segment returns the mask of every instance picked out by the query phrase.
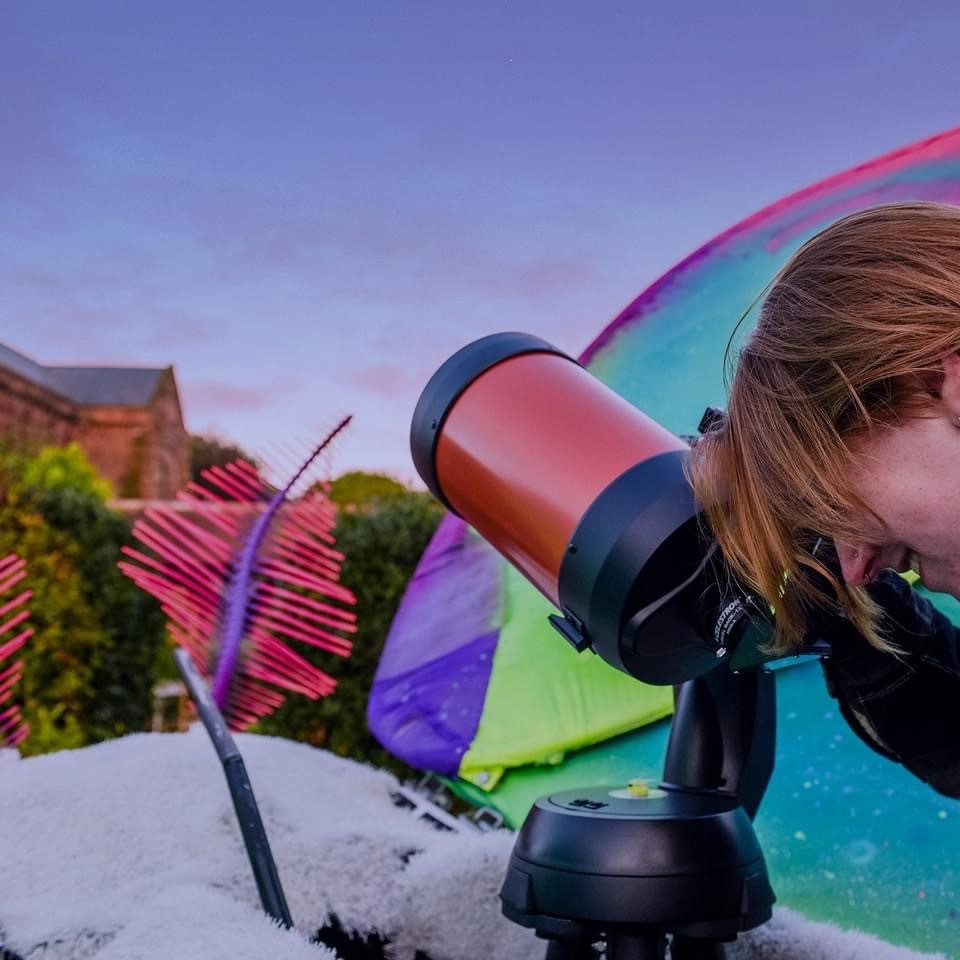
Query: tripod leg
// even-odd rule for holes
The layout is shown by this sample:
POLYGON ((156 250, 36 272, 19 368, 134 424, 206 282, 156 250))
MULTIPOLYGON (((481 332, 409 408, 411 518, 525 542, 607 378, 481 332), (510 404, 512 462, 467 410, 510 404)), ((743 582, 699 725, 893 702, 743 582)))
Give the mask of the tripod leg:
POLYGON ((642 936, 618 935, 610 935, 607 939, 606 960, 665 960, 666 942, 666 937, 659 934, 651 934, 642 936))
POLYGON ((545 960, 597 960, 597 955, 589 941, 575 939, 550 939, 546 951, 545 960))
POLYGON ((723 943, 716 941, 674 936, 671 943, 671 960, 724 960, 726 953, 723 943))

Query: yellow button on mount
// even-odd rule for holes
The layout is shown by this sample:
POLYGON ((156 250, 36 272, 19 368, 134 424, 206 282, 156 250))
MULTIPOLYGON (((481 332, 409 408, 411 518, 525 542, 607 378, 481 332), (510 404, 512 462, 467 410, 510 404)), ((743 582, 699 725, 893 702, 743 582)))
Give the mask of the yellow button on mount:
POLYGON ((628 792, 633 796, 642 797, 646 797, 650 794, 648 782, 644 779, 634 779, 629 781, 627 786, 628 792))

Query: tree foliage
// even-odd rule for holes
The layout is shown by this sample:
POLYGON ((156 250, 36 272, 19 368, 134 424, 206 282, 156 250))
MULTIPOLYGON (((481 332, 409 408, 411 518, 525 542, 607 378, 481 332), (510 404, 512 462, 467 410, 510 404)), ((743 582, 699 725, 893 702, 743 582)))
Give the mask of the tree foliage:
POLYGON ((191 479, 196 482, 201 480, 202 471, 212 466, 223 466, 238 459, 243 459, 257 466, 257 460, 239 446, 223 439, 212 435, 191 435, 189 442, 189 463, 191 479))
POLYGON ((62 488, 38 492, 36 498, 38 508, 49 524, 70 537, 79 547, 75 565, 85 600, 95 612, 104 643, 93 667, 92 687, 96 694, 85 703, 79 717, 92 742, 145 729, 151 708, 151 693, 158 650, 164 646, 165 619, 156 601, 133 584, 117 567, 121 546, 133 544, 129 525, 120 515, 108 509, 101 500, 75 489, 62 488))
POLYGON ((365 510, 376 509, 381 503, 405 497, 411 492, 402 484, 386 474, 351 471, 340 476, 330 484, 329 497, 340 509, 349 512, 359 509, 365 510))
MULTIPOLYGON (((121 546, 132 541, 127 522, 105 506, 106 488, 78 447, 30 452, 0 450, 0 555, 15 551, 26 560, 33 597, 30 606, 35 635, 24 648, 25 675, 16 696, 32 731, 22 746, 24 754, 80 746, 147 727, 152 683, 170 671, 169 647, 164 638, 164 619, 156 603, 116 569, 121 546)), ((410 491, 387 476, 353 472, 332 483, 333 500, 340 505, 335 536, 345 556, 341 579, 357 594, 358 629, 351 658, 345 660, 315 649, 304 653, 336 678, 339 687, 331 697, 316 701, 293 695, 276 714, 259 723, 260 732, 291 737, 408 775, 411 771, 381 748, 367 730, 366 707, 372 680, 392 618, 414 569, 443 512, 429 495, 410 491)))
POLYGON ((122 545, 131 541, 128 524, 105 505, 106 487, 77 445, 65 448, 44 448, 35 457, 9 451, 0 456, 0 553, 17 552, 27 563, 29 588, 33 590, 30 623, 36 632, 23 650, 24 677, 16 696, 32 729, 21 749, 26 754, 87 744, 145 727, 149 715, 153 665, 163 641, 164 621, 157 604, 126 579, 116 567, 122 545))
POLYGON ((36 455, 23 460, 19 483, 23 488, 44 491, 67 490, 104 502, 110 499, 113 493, 110 483, 98 474, 95 467, 90 463, 79 444, 71 443, 64 447, 43 447, 36 455))

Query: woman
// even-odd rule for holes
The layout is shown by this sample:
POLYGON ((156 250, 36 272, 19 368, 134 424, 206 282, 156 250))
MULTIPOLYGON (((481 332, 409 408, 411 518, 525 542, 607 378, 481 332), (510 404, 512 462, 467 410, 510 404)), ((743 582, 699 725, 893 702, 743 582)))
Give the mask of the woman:
POLYGON ((775 649, 786 653, 815 630, 831 642, 835 656, 824 663, 829 685, 850 725, 876 750, 900 762, 941 792, 960 797, 960 643, 956 629, 894 571, 915 570, 929 589, 960 595, 960 207, 929 203, 897 203, 850 214, 805 243, 776 277, 762 306, 758 326, 741 351, 732 380, 726 419, 699 443, 690 478, 730 568, 776 608, 775 649))

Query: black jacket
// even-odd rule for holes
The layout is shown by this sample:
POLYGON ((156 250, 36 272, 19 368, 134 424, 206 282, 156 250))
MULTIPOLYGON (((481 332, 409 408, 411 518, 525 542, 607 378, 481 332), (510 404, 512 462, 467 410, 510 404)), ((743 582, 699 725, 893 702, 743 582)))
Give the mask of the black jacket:
POLYGON ((842 714, 855 733, 876 752, 898 762, 940 793, 960 799, 960 631, 926 599, 915 592, 904 579, 892 571, 885 571, 868 590, 876 602, 886 610, 888 638, 906 653, 901 657, 883 653, 870 646, 848 621, 836 619, 822 633, 833 649, 833 655, 822 662, 829 692, 838 702, 842 714))

